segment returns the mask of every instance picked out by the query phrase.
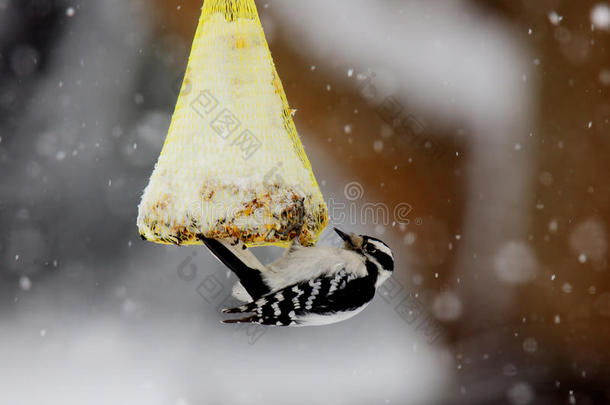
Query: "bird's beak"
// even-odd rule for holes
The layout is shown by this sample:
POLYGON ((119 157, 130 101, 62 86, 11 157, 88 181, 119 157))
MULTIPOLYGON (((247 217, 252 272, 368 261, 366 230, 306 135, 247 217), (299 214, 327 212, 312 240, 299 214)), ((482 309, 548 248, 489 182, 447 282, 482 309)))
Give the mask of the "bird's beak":
POLYGON ((336 228, 334 228, 335 232, 345 241, 346 247, 350 248, 351 249, 360 249, 362 245, 363 241, 362 237, 352 233, 348 234, 347 234, 336 228))

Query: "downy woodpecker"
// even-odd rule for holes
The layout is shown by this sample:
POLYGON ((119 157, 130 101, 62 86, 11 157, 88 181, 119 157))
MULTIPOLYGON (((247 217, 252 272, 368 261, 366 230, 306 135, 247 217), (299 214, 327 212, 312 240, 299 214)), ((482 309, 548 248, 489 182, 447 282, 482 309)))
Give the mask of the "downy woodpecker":
POLYGON ((336 233, 345 241, 343 248, 322 246, 304 247, 294 244, 289 248, 285 255, 267 266, 263 266, 240 240, 221 240, 201 238, 204 243, 218 259, 233 271, 239 279, 232 294, 237 298, 248 303, 238 307, 223 310, 224 313, 249 313, 247 317, 224 320, 223 323, 254 323, 281 326, 302 326, 331 324, 350 318, 364 309, 373 299, 376 289, 392 274, 394 266, 393 254, 388 246, 378 239, 363 235, 347 234, 335 228, 336 233))

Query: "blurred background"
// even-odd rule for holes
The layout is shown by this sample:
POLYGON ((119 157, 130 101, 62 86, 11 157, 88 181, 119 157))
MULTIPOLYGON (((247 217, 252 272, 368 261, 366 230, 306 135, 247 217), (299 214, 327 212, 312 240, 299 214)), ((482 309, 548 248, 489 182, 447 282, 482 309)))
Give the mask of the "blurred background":
MULTIPOLYGON (((199 15, 202 0, 0 0, 0 398, 8 404, 166 404, 170 405, 288 403, 327 404, 610 404, 610 280, 607 248, 610 217, 610 3, 602 1, 509 0, 257 1, 262 23, 302 139, 329 207, 332 223, 387 240, 397 256, 396 272, 365 312, 343 323, 319 328, 266 328, 220 325, 219 308, 226 305, 234 278, 201 247, 167 247, 140 241, 135 224, 137 206, 167 131, 199 15), (388 218, 366 209, 385 206, 388 218)), ((281 250, 260 248, 256 252, 264 261, 279 255, 281 250)), ((335 236, 325 232, 321 243, 339 245, 335 236)))

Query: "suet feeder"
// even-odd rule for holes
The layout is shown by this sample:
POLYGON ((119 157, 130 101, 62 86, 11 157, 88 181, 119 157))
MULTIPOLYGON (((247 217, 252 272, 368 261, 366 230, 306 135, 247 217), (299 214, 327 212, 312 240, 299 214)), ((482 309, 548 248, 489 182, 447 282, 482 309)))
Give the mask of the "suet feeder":
POLYGON ((328 218, 326 205, 296 130, 282 84, 277 74, 255 5, 254 0, 206 0, 203 7, 184 79, 165 142, 139 206, 137 223, 141 237, 152 242, 181 245, 201 243, 198 237, 221 238, 238 238, 249 246, 272 245, 287 246, 296 236, 302 245, 313 245, 326 225, 328 218))

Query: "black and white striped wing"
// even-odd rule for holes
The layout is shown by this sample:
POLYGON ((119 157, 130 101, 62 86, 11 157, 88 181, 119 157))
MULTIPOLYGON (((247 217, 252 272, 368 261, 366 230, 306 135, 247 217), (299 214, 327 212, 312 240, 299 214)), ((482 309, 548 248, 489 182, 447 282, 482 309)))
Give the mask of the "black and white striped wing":
POLYGON ((331 316, 338 313, 345 313, 356 310, 366 304, 372 299, 375 292, 375 285, 366 277, 357 277, 342 270, 334 274, 295 284, 265 295, 253 302, 234 308, 222 310, 226 313, 252 313, 246 318, 225 320, 224 323, 256 323, 265 325, 286 326, 297 326, 306 324, 309 315, 331 316))

